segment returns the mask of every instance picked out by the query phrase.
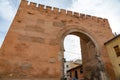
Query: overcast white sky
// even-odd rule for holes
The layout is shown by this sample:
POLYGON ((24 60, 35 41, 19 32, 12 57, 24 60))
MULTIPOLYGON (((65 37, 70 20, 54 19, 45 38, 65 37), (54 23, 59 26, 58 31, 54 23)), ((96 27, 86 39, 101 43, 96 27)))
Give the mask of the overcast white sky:
MULTIPOLYGON (((113 33, 115 32, 120 33, 120 22, 119 24, 120 18, 120 0, 28 0, 30 1, 51 6, 65 9, 70 10, 77 12, 91 15, 100 17, 107 18, 109 20, 110 26, 112 29, 113 33)), ((12 21, 14 17, 20 2, 20 0, 0 0, 0 47, 2 43, 9 28, 12 21)), ((69 39, 67 39, 68 41, 66 42, 73 41, 73 35, 71 39, 71 37, 66 37, 69 39)), ((74 49, 79 51, 78 47, 77 49, 74 49)), ((69 48, 68 52, 70 50, 69 48)), ((76 38, 75 41, 77 40, 76 38)), ((75 44, 74 47, 76 46, 75 44)), ((71 50, 70 52, 72 52, 71 50)), ((77 53, 76 51, 75 53, 77 53)))

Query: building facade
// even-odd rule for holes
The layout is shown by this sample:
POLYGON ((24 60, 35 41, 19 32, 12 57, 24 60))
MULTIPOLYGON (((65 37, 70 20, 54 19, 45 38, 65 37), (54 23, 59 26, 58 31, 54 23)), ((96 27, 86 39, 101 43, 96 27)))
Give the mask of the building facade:
POLYGON ((79 65, 68 70, 67 69, 68 80, 71 80, 75 78, 75 79, 80 80, 84 80, 84 76, 82 63, 81 65, 79 65))
POLYGON ((112 63, 112 65, 114 69, 116 77, 116 80, 120 80, 120 34, 116 36, 112 39, 106 42, 105 45, 107 49, 110 59, 112 63))
POLYGON ((68 70, 77 66, 79 65, 77 64, 76 64, 72 61, 66 61, 64 64, 64 75, 66 79, 68 77, 67 72, 68 70))
POLYGON ((67 71, 77 67, 80 65, 82 65, 82 60, 78 59, 74 61, 65 61, 64 66, 64 72, 65 78, 66 78, 70 77, 67 72, 67 71))

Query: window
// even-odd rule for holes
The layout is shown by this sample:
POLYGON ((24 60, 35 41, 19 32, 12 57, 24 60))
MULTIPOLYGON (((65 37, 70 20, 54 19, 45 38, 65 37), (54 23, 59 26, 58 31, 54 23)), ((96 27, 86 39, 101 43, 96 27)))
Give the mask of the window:
POLYGON ((66 65, 67 69, 69 66, 70 65, 66 65))
POLYGON ((82 75, 83 71, 83 70, 84 69, 80 68, 80 72, 82 75))
POLYGON ((114 49, 116 53, 117 57, 119 57, 120 55, 120 49, 118 45, 113 47, 115 48, 114 49))

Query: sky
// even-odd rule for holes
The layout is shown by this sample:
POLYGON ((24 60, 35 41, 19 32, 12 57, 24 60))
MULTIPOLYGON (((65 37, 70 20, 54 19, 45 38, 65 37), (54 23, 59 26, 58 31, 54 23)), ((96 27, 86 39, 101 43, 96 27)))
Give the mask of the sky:
POLYGON ((65 52, 64 53, 64 57, 66 60, 67 61, 74 61, 78 59, 82 59, 81 54, 80 41, 80 37, 73 35, 67 35, 64 40, 64 46, 65 52))
MULTIPOLYGON (((105 18, 107 18, 109 20, 110 26, 112 30, 113 33, 117 32, 115 33, 119 34, 120 32, 120 22, 119 24, 120 18, 120 0, 27 0, 29 1, 50 6, 61 8, 68 10, 74 11, 77 12, 91 15, 100 17, 105 18)), ((3 41, 4 41, 5 36, 8 31, 13 20, 20 3, 20 0, 0 0, 0 46, 1 46, 3 41)), ((69 36, 66 38, 68 38, 66 42, 69 42, 74 41, 73 38, 76 38, 75 42, 77 39, 77 38, 73 36, 69 36)), ((79 51, 79 50, 77 46, 72 44, 72 46, 76 46, 75 48, 77 49, 74 49, 79 51)), ((78 55, 76 51, 75 54, 76 52, 75 56, 76 54, 78 55)), ((70 46, 69 44, 68 46, 70 46)), ((70 52, 72 52, 71 50, 70 52)))

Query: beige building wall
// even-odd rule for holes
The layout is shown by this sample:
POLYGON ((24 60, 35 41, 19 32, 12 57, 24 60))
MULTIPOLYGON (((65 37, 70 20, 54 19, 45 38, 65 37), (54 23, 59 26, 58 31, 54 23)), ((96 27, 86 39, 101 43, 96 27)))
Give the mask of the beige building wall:
POLYGON ((110 59, 112 63, 115 73, 116 77, 116 80, 120 80, 120 56, 117 56, 115 51, 114 47, 118 45, 120 50, 120 35, 118 35, 118 36, 109 41, 105 44, 108 52, 109 54, 110 59))

